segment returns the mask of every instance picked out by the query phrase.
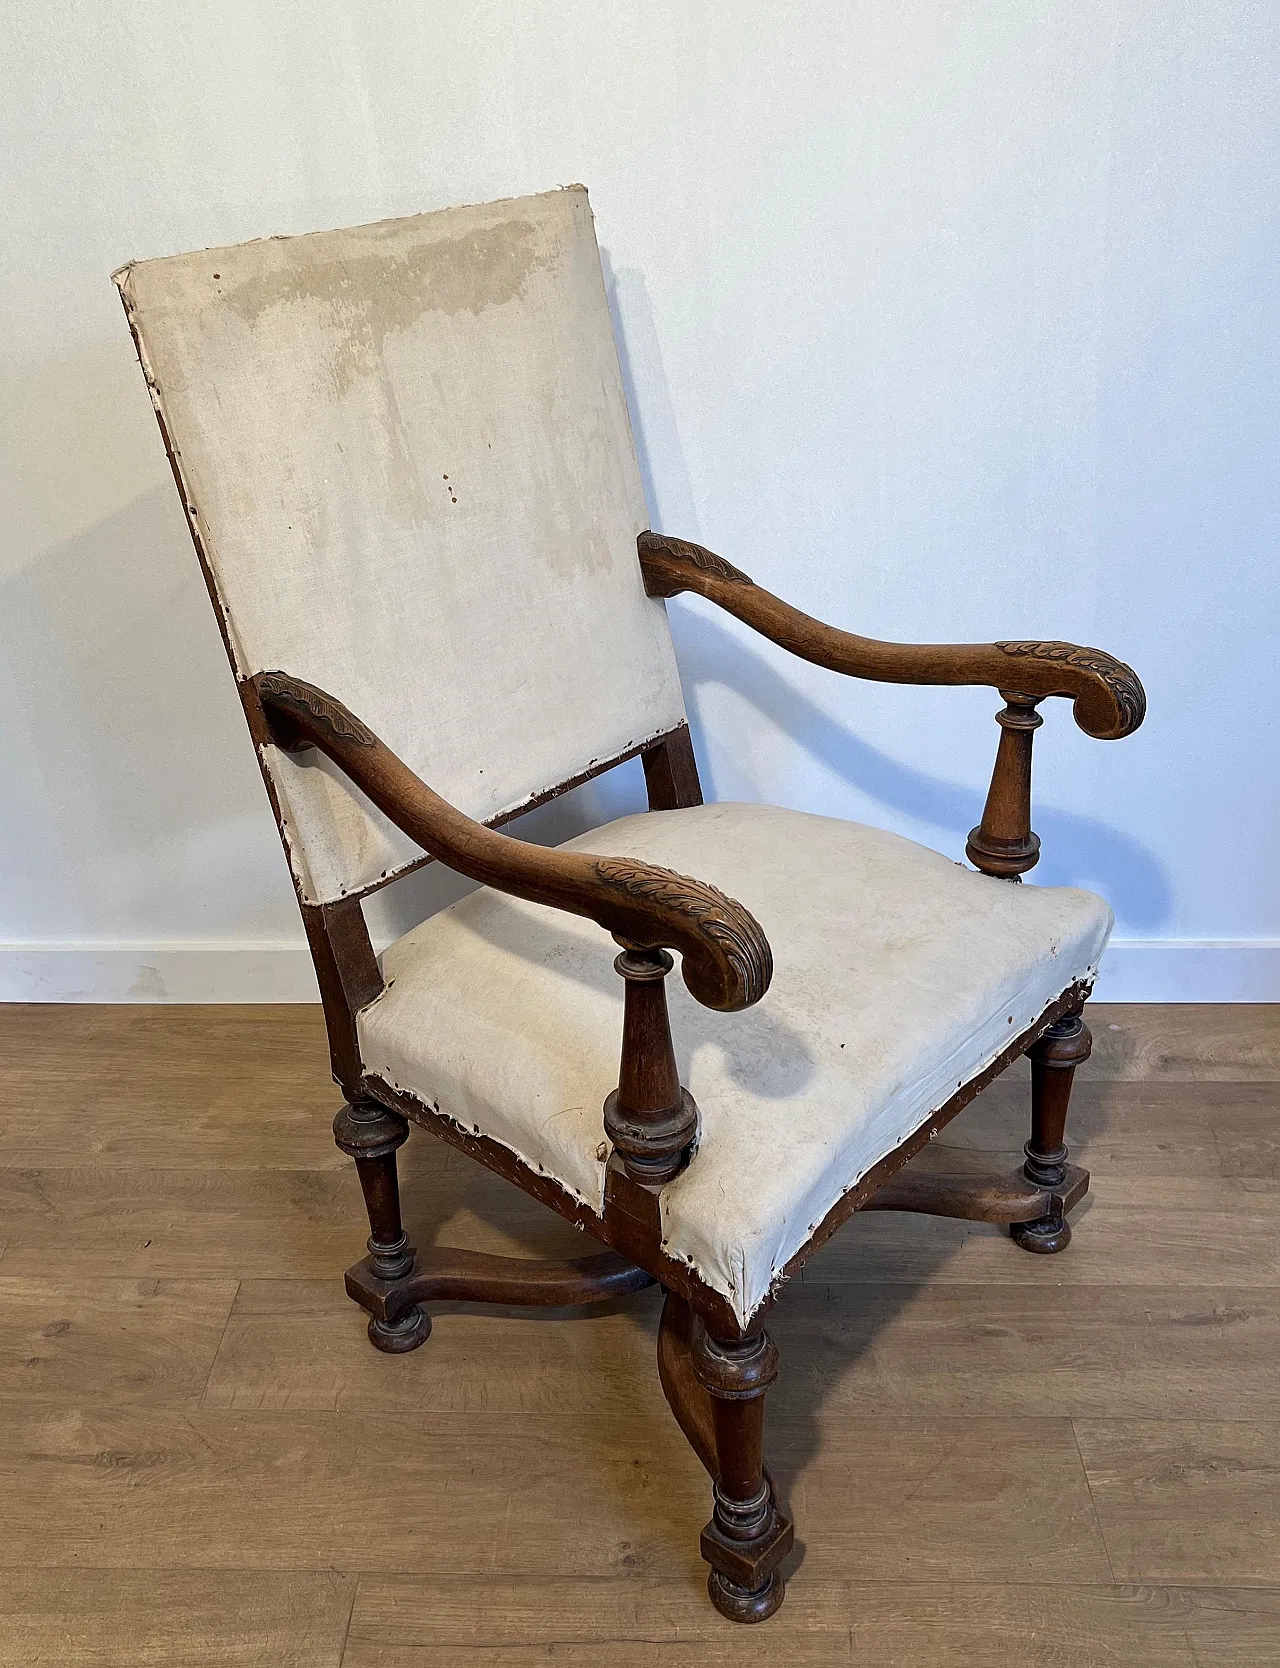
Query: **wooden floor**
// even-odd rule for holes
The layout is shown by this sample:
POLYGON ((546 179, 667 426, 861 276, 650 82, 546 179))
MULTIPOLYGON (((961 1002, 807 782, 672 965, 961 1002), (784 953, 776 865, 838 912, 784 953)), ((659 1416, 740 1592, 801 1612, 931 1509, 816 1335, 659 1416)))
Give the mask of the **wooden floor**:
MULTIPOLYGON (((1074 1140, 1095 1181, 1065 1255, 1037 1259, 986 1227, 885 1214, 855 1218, 786 1292, 774 1325, 784 1369, 769 1403, 771 1465, 796 1514, 798 1538, 786 1605, 764 1628, 735 1629, 708 1606, 697 1546, 709 1489, 657 1389, 653 1292, 584 1316, 439 1308, 427 1347, 403 1359, 375 1354, 340 1280, 362 1248, 362 1211, 352 1169, 330 1143, 334 1104, 317 1009, 15 1008, 0 1011, 0 1664, 321 1668, 481 1668, 485 1665, 836 1664, 1035 1668, 1280 1664, 1280 1008, 1095 1008, 1097 1049, 1076 1090, 1074 1140)), ((418 1236, 525 1254, 581 1249, 580 1238, 522 1196, 419 1133, 403 1153, 407 1217, 418 1236)), ((989 1089, 947 1133, 955 1145, 1014 1152, 1026 1132, 1022 1072, 989 1089)))

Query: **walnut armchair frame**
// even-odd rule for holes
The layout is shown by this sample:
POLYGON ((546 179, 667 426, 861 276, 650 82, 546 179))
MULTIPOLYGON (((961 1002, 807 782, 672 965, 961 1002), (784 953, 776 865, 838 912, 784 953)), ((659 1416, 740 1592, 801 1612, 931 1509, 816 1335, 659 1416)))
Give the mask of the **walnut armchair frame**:
MULTIPOLYGON (((1114 739, 1138 728, 1145 698, 1132 671, 1101 652, 1056 642, 909 646, 856 637, 803 615, 701 546, 643 530, 648 519, 587 192, 579 185, 529 197, 129 264, 115 276, 293 875, 324 1007, 333 1073, 344 1099, 333 1134, 356 1165, 369 1219, 368 1254, 345 1274, 377 1349, 402 1354, 427 1341, 435 1301, 584 1305, 662 1283, 657 1369, 665 1397, 712 1481, 712 1513, 700 1539, 712 1602, 732 1621, 761 1622, 778 1608, 793 1528, 764 1463, 764 1409, 779 1360, 764 1323, 787 1277, 857 1209, 911 1210, 1006 1225, 1024 1250, 1058 1253, 1089 1177, 1069 1161, 1063 1133, 1073 1073, 1090 1048, 1082 1010, 1110 921, 1101 899, 1011 893, 892 836, 847 825, 829 897, 843 912, 840 936, 797 906, 764 1025, 741 1025, 749 1087, 698 1074, 718 1048, 694 1049, 682 1083, 665 985, 675 961, 695 1002, 729 1016, 765 998, 774 971, 768 937, 750 910, 711 884, 634 856, 646 849, 696 873, 699 859, 773 924, 806 895, 778 815, 828 841, 831 821, 772 807, 730 807, 758 832, 710 841, 664 598, 692 591, 797 655, 845 675, 888 682, 992 686, 1004 699, 992 786, 966 852, 978 871, 1015 884, 1039 858, 1030 816, 1032 746, 1042 700, 1064 696, 1087 734, 1114 739), (396 1155, 414 1124, 473 1157, 593 1236, 594 1255, 552 1264, 412 1244, 401 1217, 396 1155), (1032 1059, 1030 1139, 1015 1175, 952 1174, 921 1150, 985 1085, 1024 1052, 1032 1059), (552 850, 498 832, 515 815, 639 755, 654 812, 552 850), (489 888, 374 956, 361 902, 380 885, 436 860, 489 888), (880 926, 915 909, 920 1002, 898 1003, 880 926), (761 1093, 754 1066, 812 1042, 804 1098, 761 1093), (986 931, 998 974, 984 984, 946 922, 986 931), (856 1043, 826 1075, 816 1032, 837 1009, 856 1043), (463 940, 454 964, 492 952, 466 990, 442 976, 433 952, 463 940), (510 1057, 481 1059, 472 1025, 510 1039, 510 1057), (557 932, 513 898, 598 923, 601 937, 560 916, 557 932), (547 1003, 580 1052, 542 1045, 547 1003), (761 1204, 761 1173, 791 1164, 787 1186, 761 1204), (901 1045, 880 1076, 856 1044, 901 1045), (686 1205, 703 1181, 726 1208, 686 1205), (622 1001, 600 957, 614 954, 622 1001)), ((703 1018, 680 999, 683 1043, 703 1018)))
MULTIPOLYGON (((254 739, 292 751, 317 748, 428 855, 487 887, 593 919, 622 946, 614 964, 625 985, 619 1080, 603 1111, 611 1147, 602 1217, 503 1146, 362 1069, 355 1015, 383 989, 358 896, 301 908, 321 987, 335 1079, 348 1101, 335 1120, 335 1139, 357 1165, 370 1221, 368 1256, 346 1272, 346 1290, 369 1314, 369 1338, 381 1351, 408 1352, 425 1342, 432 1326, 424 1304, 449 1299, 528 1305, 587 1304, 661 1283, 667 1292, 657 1347, 660 1381, 678 1422, 713 1481, 713 1513, 701 1536, 712 1601, 733 1621, 763 1621, 783 1600, 780 1566, 794 1535, 763 1462, 764 1397, 778 1370, 777 1351, 762 1324, 777 1287, 743 1327, 725 1298, 663 1250, 658 1200, 663 1186, 689 1163, 697 1111, 677 1072, 663 983, 679 950, 685 984, 700 1003, 728 1013, 755 1004, 768 989, 773 963, 764 931, 745 908, 706 883, 647 863, 533 846, 471 819, 433 791, 336 698, 279 670, 242 680, 240 690, 254 739), (395 1157, 413 1122, 510 1180, 603 1243, 602 1253, 555 1265, 442 1248, 416 1252, 401 1221, 395 1157)), ((801 658, 850 676, 899 683, 992 686, 1005 701, 990 793, 966 851, 977 869, 1015 883, 1039 860, 1030 818, 1031 752, 1039 702, 1053 695, 1073 700, 1076 722, 1091 736, 1114 739, 1135 731, 1146 711, 1143 689, 1132 669, 1100 651, 1048 640, 966 645, 903 645, 861 638, 808 618, 699 545, 646 531, 637 541, 645 588, 654 597, 694 591, 801 658)), ((1089 989, 1073 983, 976 1078, 968 1082, 840 1198, 784 1271, 791 1273, 857 1209, 891 1209, 1005 1224, 1024 1250, 1052 1255, 1070 1241, 1068 1214, 1088 1191, 1088 1173, 1069 1162, 1064 1133, 1073 1073, 1091 1047, 1082 1011, 1089 989), (1018 1174, 985 1177, 909 1167, 909 1161, 990 1081, 1025 1052, 1032 1063, 1031 1132, 1018 1174)), ((698 806, 702 797, 688 729, 682 725, 640 749, 651 810, 698 806)))

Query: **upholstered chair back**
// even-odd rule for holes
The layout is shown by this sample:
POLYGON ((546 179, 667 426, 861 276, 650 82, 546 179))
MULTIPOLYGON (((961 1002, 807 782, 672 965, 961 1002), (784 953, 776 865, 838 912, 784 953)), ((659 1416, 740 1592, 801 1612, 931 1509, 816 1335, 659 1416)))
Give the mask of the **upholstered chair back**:
MULTIPOLYGON (((117 274, 237 677, 278 669, 329 692, 359 716, 438 792, 479 821, 490 821, 678 726, 685 714, 663 603, 645 597, 634 542, 647 521, 586 190, 577 187, 518 200, 133 264, 117 274)), ((265 747, 263 761, 302 898, 323 903, 360 891, 409 866, 421 853, 320 756, 265 747)))

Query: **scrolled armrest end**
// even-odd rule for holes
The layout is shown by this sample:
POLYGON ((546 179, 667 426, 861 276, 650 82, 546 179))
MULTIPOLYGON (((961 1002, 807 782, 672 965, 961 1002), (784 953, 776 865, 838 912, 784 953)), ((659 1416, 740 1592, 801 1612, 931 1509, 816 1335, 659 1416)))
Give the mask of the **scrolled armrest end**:
POLYGON ((740 1011, 759 1001, 769 987, 773 969, 771 948, 760 924, 745 907, 711 885, 648 863, 622 857, 595 858, 596 877, 619 896, 620 914, 631 904, 636 912, 619 936, 633 937, 637 943, 660 943, 678 948, 682 955, 682 977, 691 994, 703 1005, 719 1011, 740 1011))
POLYGON ((1146 711, 1146 695, 1140 680, 1131 667, 1103 651, 1059 641, 1003 641, 995 645, 1004 655, 1037 663, 1034 684, 1029 693, 1055 693, 1074 697, 1074 716, 1080 728, 1097 739, 1119 739, 1132 733, 1142 724, 1146 711), (1048 689, 1045 684, 1057 681, 1060 673, 1062 688, 1048 689))

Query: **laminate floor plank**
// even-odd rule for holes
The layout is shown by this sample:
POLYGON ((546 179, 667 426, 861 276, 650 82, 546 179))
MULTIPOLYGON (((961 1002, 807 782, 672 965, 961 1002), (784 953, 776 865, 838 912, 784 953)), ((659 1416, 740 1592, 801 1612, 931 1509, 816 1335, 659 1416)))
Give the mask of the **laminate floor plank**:
POLYGON ((1074 1668, 1123 1663, 1134 1668, 1206 1668, 1247 1659, 1227 1654, 1260 1640, 1258 1594, 1132 1587, 870 1582, 811 1578, 804 1569, 791 1582, 787 1624, 727 1632, 691 1585, 638 1579, 624 1582, 440 1581, 410 1574, 360 1577, 344 1668, 411 1668, 476 1661, 514 1667, 535 1663, 669 1663, 684 1668, 777 1665, 873 1664, 879 1668, 1074 1668), (1197 1629, 1207 1648, 1216 1628, 1215 1654, 1196 1654, 1189 1640, 1197 1629))
POLYGON ((800 1400, 831 1420, 905 1415, 1016 1418, 1033 1409, 1044 1417, 1211 1418, 1280 1419, 1280 1288, 1063 1287, 1055 1291, 1008 1285, 876 1286, 812 1282, 789 1292, 772 1329, 785 1369, 770 1399, 781 1411, 800 1400), (795 1374, 785 1372, 791 1362, 804 1363, 795 1374))
POLYGON ((297 1572, 56 1569, 5 1569, 0 1576, 0 1668, 213 1668, 340 1668, 356 1584, 355 1578, 332 1572, 297 1572))
POLYGON ((8 1225, 5 1274, 38 1276, 55 1266, 63 1274, 128 1278, 239 1278, 274 1274, 288 1277, 338 1273, 363 1252, 362 1201, 352 1166, 339 1171, 184 1169, 100 1169, 87 1165, 71 1168, 22 1168, 0 1175, 0 1207, 8 1225))
POLYGON ((1219 1585, 1247 1586, 1280 1586, 1280 1423, 1255 1421, 1140 1421, 1104 1419, 1076 1421, 1075 1430, 1117 1580, 1219 1585))
POLYGON ((1166 1181, 1148 1186, 1114 1177, 1097 1188, 1072 1217, 1073 1241, 1066 1253, 1044 1258, 1021 1251, 999 1226, 885 1211, 858 1213, 799 1271, 798 1280, 1014 1285, 1039 1286, 1167 1285, 1172 1278, 1185 1286, 1280 1286, 1280 1199, 1271 1183, 1246 1180, 1166 1181))
POLYGON ((1189 1608, 1184 1624, 1196 1656, 1197 1668, 1276 1668, 1280 1663, 1280 1587, 1268 1589, 1200 1588, 1186 1589, 1185 1601, 1189 1608))
MULTIPOLYGON (((0 1212, 6 1224, 6 1273, 38 1274, 52 1267, 126 1277, 334 1278, 363 1254, 367 1228, 355 1167, 346 1161, 340 1169, 185 1167, 24 1166, 0 1174, 0 1212)), ((555 1214, 426 1133, 419 1131, 406 1150, 402 1191, 405 1219, 420 1245, 437 1240, 515 1255, 559 1257, 587 1255, 595 1246, 555 1214)))
MULTIPOLYGON (((699 1580, 696 1536, 709 1513, 709 1485, 663 1407, 616 1416, 524 1414, 480 1421, 470 1414, 249 1414, 203 1409, 197 1413, 51 1402, 14 1411, 0 1432, 0 1565, 380 1570, 391 1546, 403 1566, 441 1573, 643 1574, 699 1580)), ((810 1529, 806 1565, 816 1574, 890 1578, 909 1566, 920 1579, 1045 1579, 1103 1582, 1111 1577, 1071 1426, 1066 1420, 782 1420, 771 1427, 771 1465, 810 1529)))
MULTIPOLYGON (((1280 1085, 1267 1083, 1081 1082, 1072 1091, 1067 1133, 1073 1159, 1090 1170, 1097 1184, 1114 1176, 1149 1182, 1161 1177, 1280 1176, 1280 1085)), ((943 1131, 931 1151, 962 1149, 1019 1154, 1029 1131, 1029 1082, 1000 1079, 986 1089, 943 1131)))
POLYGON ((1083 1079, 1255 1082, 1280 1082, 1280 1004, 1110 1004, 1090 1002, 1085 1010, 1094 1044, 1091 1058, 1079 1070, 1083 1079))
MULTIPOLYGON (((1280 1288, 1062 1287, 1048 1297, 1039 1286, 830 1282, 793 1282, 770 1324, 784 1362, 769 1412, 858 1419, 902 1415, 1019 1418, 1030 1408, 1048 1417, 1280 1418, 1280 1288)), ((660 1295, 654 1291, 591 1311, 525 1311, 442 1304, 434 1308, 430 1343, 407 1360, 370 1350, 361 1313, 335 1282, 248 1281, 240 1289, 204 1394, 205 1406, 251 1411, 404 1410, 483 1413, 662 1408, 653 1373, 660 1295)))
MULTIPOLYGON (((245 1411, 403 1410, 483 1414, 593 1410, 627 1415, 630 1411, 666 1412, 656 1375, 656 1337, 662 1297, 655 1290, 591 1310, 524 1311, 451 1304, 432 1305, 433 1331, 427 1344, 408 1358, 384 1355, 369 1346, 365 1315, 346 1296, 339 1282, 245 1281, 225 1331, 204 1397, 206 1407, 245 1411)), ((672 1421, 674 1440, 684 1441, 672 1421)))
POLYGON ((75 1395, 92 1386, 95 1396, 116 1403, 196 1407, 200 1402, 231 1311, 238 1284, 231 1280, 88 1279, 10 1277, 0 1272, 0 1405, 60 1394, 75 1395))
POLYGON ((342 1099, 331 1079, 320 1009, 309 1005, 270 1007, 101 1007, 86 1005, 0 1005, 0 1121, 6 1158, 11 1166, 74 1167, 91 1160, 99 1168, 170 1169, 203 1165, 247 1169, 344 1169, 350 1162, 335 1148, 329 1127, 342 1099))

